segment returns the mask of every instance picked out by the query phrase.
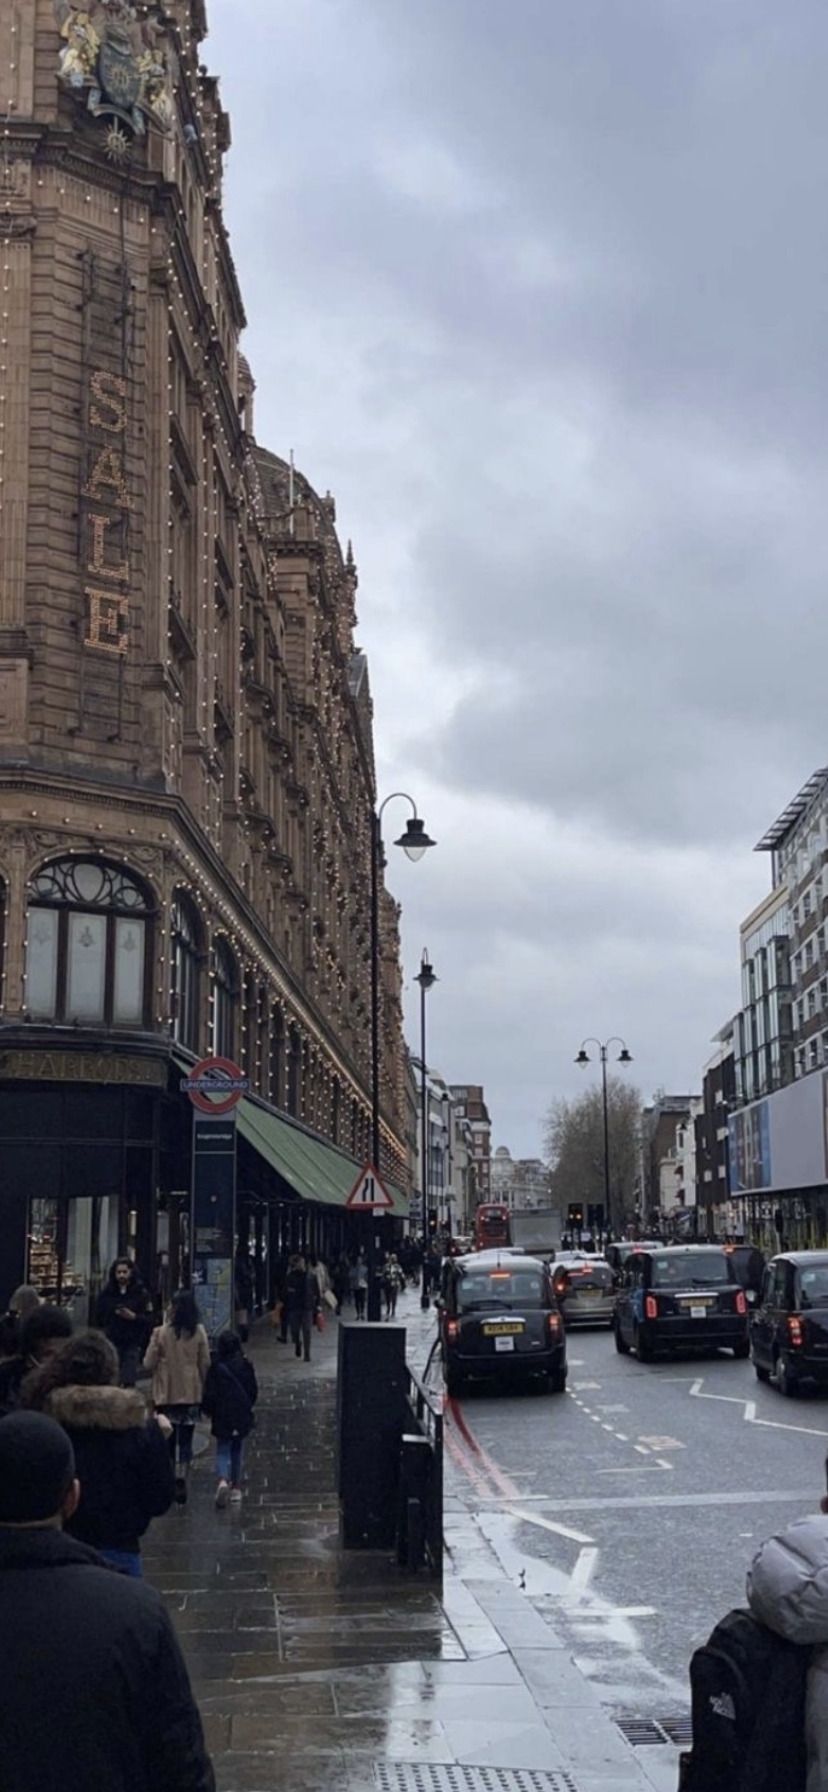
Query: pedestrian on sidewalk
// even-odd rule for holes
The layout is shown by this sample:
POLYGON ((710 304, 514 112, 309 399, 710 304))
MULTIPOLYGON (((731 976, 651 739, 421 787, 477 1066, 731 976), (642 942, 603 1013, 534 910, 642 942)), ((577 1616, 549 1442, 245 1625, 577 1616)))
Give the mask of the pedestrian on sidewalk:
POLYGON ((288 1321, 286 1295, 288 1271, 292 1260, 287 1252, 282 1252, 274 1265, 273 1278, 273 1307, 278 1310, 278 1326, 279 1334, 278 1341, 283 1344, 287 1344, 288 1328, 288 1321))
POLYGON ((368 1266, 364 1255, 361 1251, 351 1269, 351 1287, 354 1300, 356 1320, 364 1319, 366 1314, 368 1283, 368 1266))
POLYGON ((291 1260, 286 1280, 286 1307, 291 1338, 297 1358, 304 1356, 305 1363, 310 1361, 311 1334, 314 1320, 319 1309, 319 1288, 315 1273, 307 1268, 304 1257, 296 1254, 291 1260))
POLYGON ((351 1292, 350 1263, 344 1251, 336 1263, 333 1274, 333 1290, 337 1304, 336 1310, 337 1316, 341 1316, 343 1307, 351 1292))
POLYGON ((204 1386, 210 1363, 209 1344, 194 1296, 188 1291, 181 1291, 174 1297, 167 1321, 153 1331, 144 1361, 145 1365, 152 1373, 152 1397, 155 1408, 170 1420, 173 1428, 169 1441, 170 1453, 175 1471, 175 1502, 183 1506, 187 1499, 187 1486, 192 1460, 195 1425, 200 1413, 204 1386))
POLYGON ((229 1499, 235 1504, 242 1500, 242 1463, 244 1442, 255 1425, 254 1407, 259 1394, 254 1366, 245 1355, 238 1334, 227 1330, 218 1337, 216 1357, 207 1374, 202 1403, 204 1412, 212 1419, 211 1431, 216 1443, 216 1464, 217 1484, 215 1502, 217 1509, 224 1509, 229 1499))
POLYGON ((387 1259, 383 1269, 383 1290, 385 1302, 385 1317, 387 1321, 395 1317, 399 1294, 405 1285, 405 1277, 398 1258, 392 1251, 387 1259))
POLYGON ((134 1388, 149 1334, 150 1296, 133 1263, 126 1257, 119 1257, 112 1265, 107 1282, 98 1299, 96 1315, 97 1325, 113 1345, 118 1355, 120 1383, 123 1388, 134 1388))
POLYGON ((148 1421, 146 1401, 138 1389, 118 1387, 119 1362, 115 1347, 100 1331, 88 1330, 70 1338, 23 1381, 22 1394, 23 1407, 46 1413, 63 1427, 72 1442, 81 1490, 79 1506, 65 1527, 71 1536, 96 1549, 110 1563, 132 1578, 142 1578, 140 1542, 152 1519, 166 1512, 174 1500, 175 1484, 168 1443, 173 1426, 162 1415, 148 1421))
POLYGON ((184 1660, 161 1596, 148 1586, 116 1574, 91 1549, 63 1532, 78 1507, 81 1494, 71 1441, 55 1421, 39 1413, 19 1412, 0 1420, 0 1632, 5 1637, 0 1708, 0 1775, 9 1792, 185 1792, 215 1792, 215 1782, 184 1660))
POLYGON ((0 1364, 0 1418, 17 1409, 21 1402, 21 1388, 25 1376, 47 1358, 49 1354, 72 1334, 71 1318, 65 1309, 44 1303, 37 1307, 20 1326, 18 1347, 15 1355, 0 1364))
POLYGON ((239 1334, 242 1342, 246 1342, 249 1335, 250 1318, 255 1299, 255 1281, 248 1246, 244 1241, 240 1241, 237 1248, 234 1267, 234 1286, 236 1313, 239 1334))

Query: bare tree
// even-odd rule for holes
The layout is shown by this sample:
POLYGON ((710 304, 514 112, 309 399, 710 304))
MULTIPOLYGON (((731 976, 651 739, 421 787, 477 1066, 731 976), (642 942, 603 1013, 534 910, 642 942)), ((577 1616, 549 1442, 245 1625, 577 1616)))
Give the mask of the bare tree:
MULTIPOLYGON (((560 1098, 552 1101, 545 1123, 546 1156, 551 1170, 553 1204, 559 1207, 565 1219, 569 1203, 605 1204, 603 1107, 600 1087, 593 1087, 571 1102, 560 1098)), ((639 1090, 612 1076, 608 1080, 609 1154, 611 1196, 616 1226, 631 1217, 634 1209, 642 1102, 639 1090)))

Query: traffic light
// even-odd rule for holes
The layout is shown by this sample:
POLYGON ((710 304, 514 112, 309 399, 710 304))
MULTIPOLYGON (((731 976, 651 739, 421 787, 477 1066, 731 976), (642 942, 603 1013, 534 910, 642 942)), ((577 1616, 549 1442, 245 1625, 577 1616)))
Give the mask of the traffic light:
POLYGON ((568 1207, 568 1224, 570 1228, 580 1229, 583 1225, 584 1217, 584 1211, 582 1203, 570 1203, 568 1207))
POLYGON ((438 1225, 438 1213, 436 1209, 428 1209, 428 1229, 430 1234, 433 1235, 436 1233, 438 1225))

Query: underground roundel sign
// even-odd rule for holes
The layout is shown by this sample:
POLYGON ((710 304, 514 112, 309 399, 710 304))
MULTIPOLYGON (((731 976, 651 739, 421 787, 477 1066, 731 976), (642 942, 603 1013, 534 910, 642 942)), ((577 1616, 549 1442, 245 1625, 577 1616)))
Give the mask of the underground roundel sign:
POLYGON ((249 1080, 233 1061, 220 1057, 212 1057, 200 1061, 184 1080, 182 1087, 197 1110, 203 1113, 219 1117, 233 1110, 249 1088, 249 1080))

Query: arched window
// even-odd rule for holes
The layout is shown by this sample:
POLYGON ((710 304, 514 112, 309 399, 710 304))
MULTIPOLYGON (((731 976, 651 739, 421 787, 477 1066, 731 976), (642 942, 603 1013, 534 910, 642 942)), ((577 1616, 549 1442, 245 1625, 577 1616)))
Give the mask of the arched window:
POLYGON ((173 1034, 175 1041, 186 1049, 197 1052, 199 1048, 200 1030, 201 961, 199 921, 194 906, 184 894, 176 892, 172 912, 172 966, 173 1000, 172 1004, 173 1034))
POLYGON ((213 1051, 215 1055, 233 1059, 236 1046, 236 1010, 238 998, 238 973, 235 958, 225 940, 221 939, 215 945, 214 962, 213 1051))
POLYGON ((144 1026, 149 1025, 151 907, 144 887, 126 868, 92 860, 65 859, 44 867, 30 883, 27 925, 26 1006, 33 1019, 48 1019, 83 1025, 144 1026))

